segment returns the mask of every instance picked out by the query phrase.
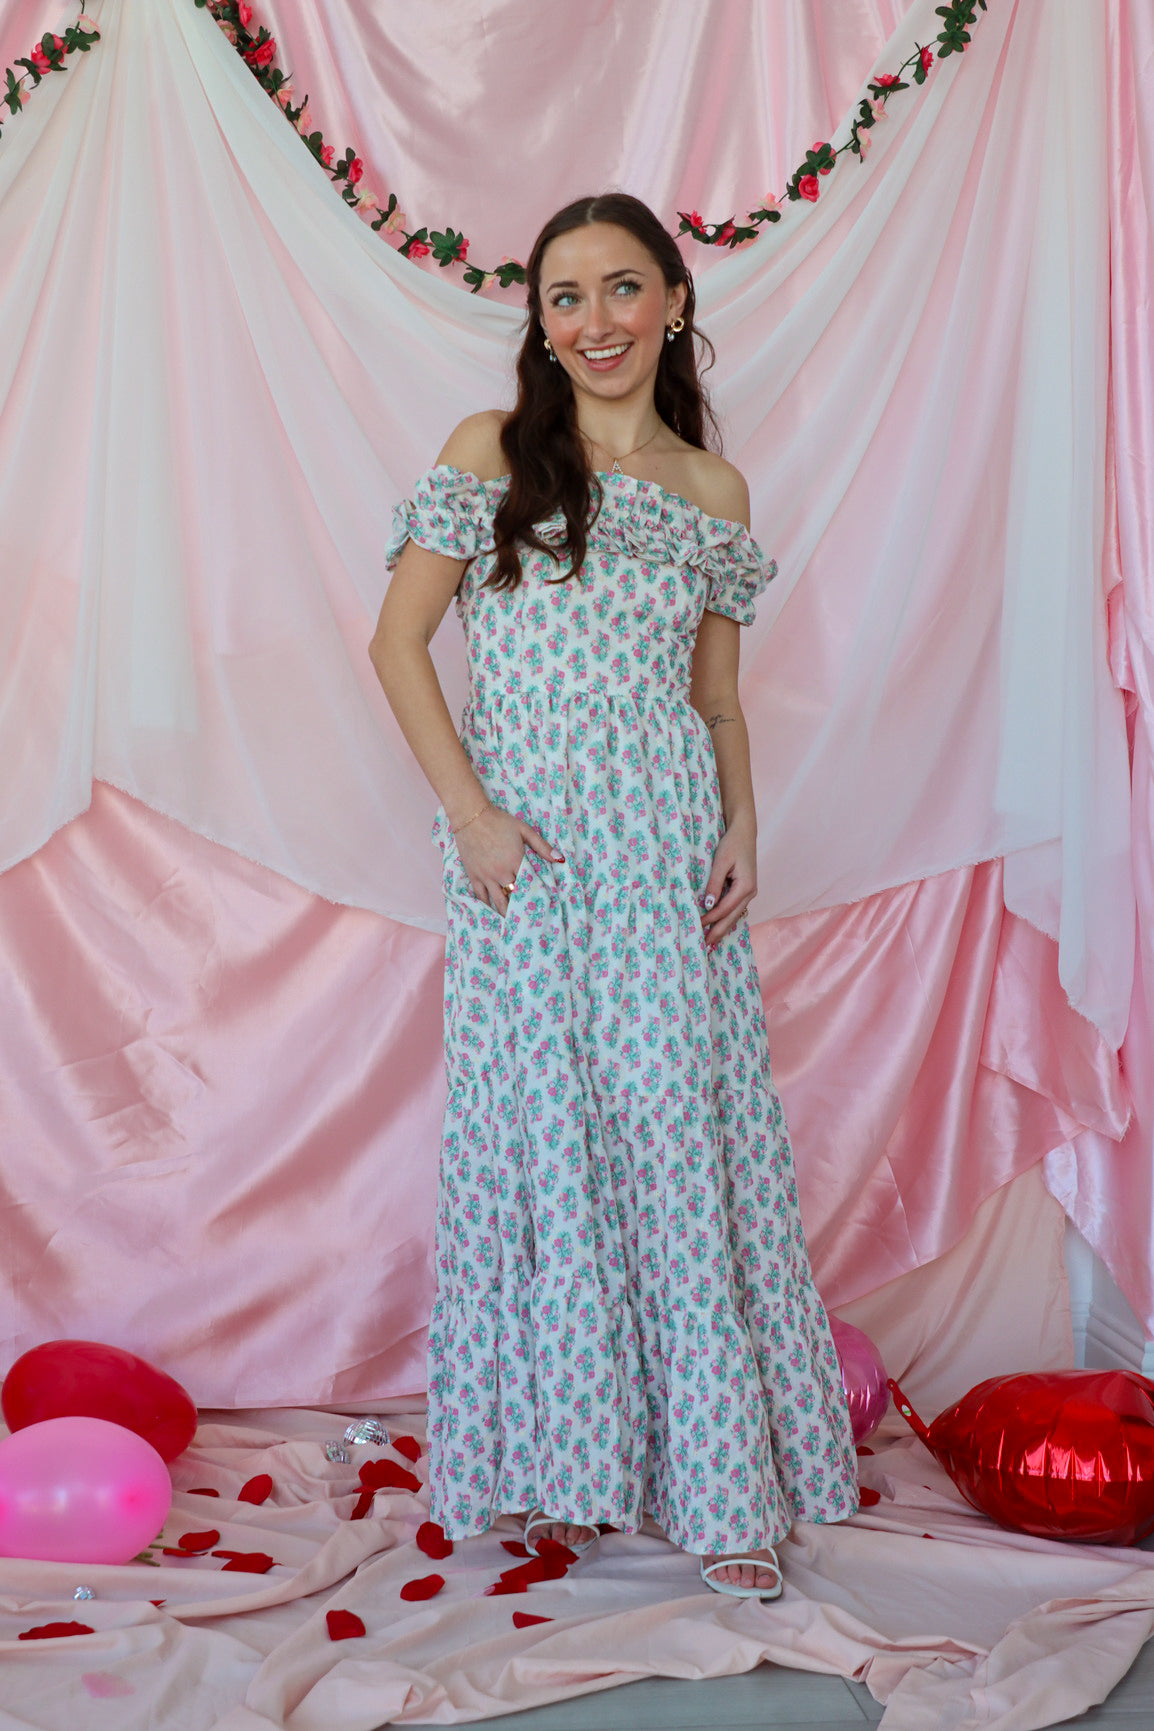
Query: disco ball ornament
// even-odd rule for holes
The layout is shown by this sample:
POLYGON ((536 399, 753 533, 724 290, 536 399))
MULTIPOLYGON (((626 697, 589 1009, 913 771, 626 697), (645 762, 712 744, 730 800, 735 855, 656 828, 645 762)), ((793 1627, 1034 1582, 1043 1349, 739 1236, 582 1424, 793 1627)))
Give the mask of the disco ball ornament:
POLYGON ((348 1464, 351 1459, 344 1441, 335 1439, 324 1442, 324 1454, 330 1463, 341 1464, 348 1464))
POLYGON ((1127 1370, 1082 1371, 1074 1370, 997 1377, 980 1383, 927 1427, 894 1382, 889 1384, 899 1411, 971 1504, 1003 1527, 1048 1539, 1133 1546, 1154 1530, 1154 1381, 1127 1370))
POLYGON ((863 1331, 831 1315, 830 1326, 841 1369, 842 1379, 855 1444, 861 1444, 877 1430, 889 1406, 889 1386, 884 1365, 877 1347, 863 1331))
POLYGON ((362 1444, 373 1446, 387 1446, 389 1442, 389 1432, 383 1420, 377 1417, 368 1416, 357 1419, 349 1424, 344 1433, 344 1442, 351 1445, 362 1444))

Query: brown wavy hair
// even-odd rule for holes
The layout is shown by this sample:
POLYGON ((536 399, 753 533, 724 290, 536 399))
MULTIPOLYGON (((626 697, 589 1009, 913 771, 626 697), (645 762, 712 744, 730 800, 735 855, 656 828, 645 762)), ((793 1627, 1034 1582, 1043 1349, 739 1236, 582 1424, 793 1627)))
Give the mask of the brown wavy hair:
POLYGON ((510 485, 494 516, 496 564, 485 585, 500 589, 515 588, 522 578, 517 542, 569 561, 563 581, 580 571, 586 558, 588 529, 601 505, 601 490, 577 427, 575 394, 565 369, 551 362, 543 343, 540 290, 541 265, 546 248, 556 237, 591 223, 609 223, 626 230, 640 242, 659 265, 668 288, 685 284, 684 328, 672 341, 663 344, 655 382, 654 403, 661 420, 691 446, 720 450, 720 436, 699 376, 698 345, 708 354, 707 367, 714 363, 714 348, 695 326, 694 280, 670 234, 646 204, 627 194, 613 192, 579 199, 557 212, 540 231, 527 264, 527 321, 516 369, 518 388, 515 406, 505 421, 499 439, 510 470, 510 485), (534 527, 560 509, 567 531, 561 548, 545 544, 534 527))

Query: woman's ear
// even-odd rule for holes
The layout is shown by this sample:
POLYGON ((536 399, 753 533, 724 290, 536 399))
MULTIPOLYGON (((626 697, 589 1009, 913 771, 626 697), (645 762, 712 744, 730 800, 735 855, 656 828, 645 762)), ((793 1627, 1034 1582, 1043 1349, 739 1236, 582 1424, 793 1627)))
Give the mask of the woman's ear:
POLYGON ((667 322, 683 315, 687 297, 687 289, 685 283, 679 283, 668 291, 667 322))

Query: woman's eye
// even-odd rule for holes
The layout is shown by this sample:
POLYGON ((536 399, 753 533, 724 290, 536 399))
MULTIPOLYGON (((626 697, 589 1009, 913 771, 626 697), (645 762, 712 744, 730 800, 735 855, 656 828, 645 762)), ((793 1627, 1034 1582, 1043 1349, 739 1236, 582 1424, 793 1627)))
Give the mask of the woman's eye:
POLYGON ((623 291, 631 295, 640 292, 640 283, 628 279, 624 279, 616 285, 615 292, 623 291))
POLYGON ((553 297, 550 304, 555 308, 566 310, 570 305, 575 304, 576 296, 566 291, 562 291, 553 297))

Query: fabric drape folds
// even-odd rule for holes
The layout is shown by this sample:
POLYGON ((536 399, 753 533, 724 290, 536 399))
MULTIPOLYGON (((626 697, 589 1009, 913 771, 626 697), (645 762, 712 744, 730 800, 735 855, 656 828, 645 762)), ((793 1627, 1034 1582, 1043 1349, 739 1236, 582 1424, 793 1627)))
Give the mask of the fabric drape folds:
MULTIPOLYGON (((421 1386, 441 1082, 439 900, 429 795, 377 693, 363 648, 382 592, 388 516, 463 413, 507 400, 516 297, 469 297, 448 273, 400 259, 347 208, 205 13, 188 0, 93 0, 104 40, 39 89, 0 140, 0 503, 10 535, 0 580, 0 861, 0 1005, 8 1319, 15 1350, 60 1333, 115 1340, 167 1365, 206 1403, 352 1402, 421 1386)), ((756 534, 780 572, 742 649, 763 839, 756 947, 778 1080, 798 1150, 802 1204, 823 1296, 842 1305, 955 1245, 984 1197, 1048 1153, 1047 1180, 1151 1324, 1151 715, 1151 356, 1154 52, 1146 0, 991 0, 967 52, 891 102, 864 167, 845 158, 808 204, 743 253, 686 247, 721 363, 711 376, 731 455, 750 475, 756 534), (1121 1079, 1114 1055, 1131 996, 1132 856, 1142 948, 1121 1079), (1135 822, 1128 837, 1123 705, 1135 738, 1135 822)), ((326 138, 364 150, 367 180, 429 225, 463 223, 483 264, 526 251, 539 220, 568 197, 608 183, 711 217, 756 205, 850 110, 872 65, 887 71, 938 27, 928 0, 613 1, 578 20, 521 0, 261 6, 326 138)), ((63 21, 50 0, 13 0, 0 18, 0 64, 63 21)), ((452 701, 464 692, 461 649, 448 625, 434 647, 452 701)))
MULTIPOLYGON (((424 851, 431 805, 371 684, 361 641, 381 584, 382 516, 463 411, 503 398, 516 312, 411 269, 345 208, 205 13, 159 0, 125 0, 98 13, 105 38, 90 64, 48 83, 0 159, 0 220, 14 229, 0 291, 9 390, 2 426, 7 511, 31 515, 27 562, 6 591, 8 728, 21 730, 26 770, 2 824, 2 857, 18 859, 85 803, 93 773, 323 894, 436 928, 441 918, 424 851), (74 481, 66 508, 47 494, 45 402, 70 405, 60 452, 74 481), (62 369, 52 389, 32 354, 62 369)), ((1102 7, 1005 4, 984 17, 971 45, 878 122, 868 163, 843 162, 814 207, 792 206, 770 237, 714 263, 702 281, 701 316, 721 347, 717 392, 735 457, 750 471, 757 528, 781 566, 776 604, 756 627, 747 688, 764 813, 760 917, 851 901, 880 888, 1006 853, 1009 903, 1060 940, 1062 977, 1075 1002, 1116 1044, 1124 1028, 1132 945, 1122 708, 1108 677, 1102 619, 1105 256, 1102 7)), ((888 65, 932 33, 930 0, 916 0, 885 48, 888 65)), ((752 8, 745 40, 720 32, 730 56, 760 46, 752 8)), ((445 677, 459 700, 460 662, 445 677)))

